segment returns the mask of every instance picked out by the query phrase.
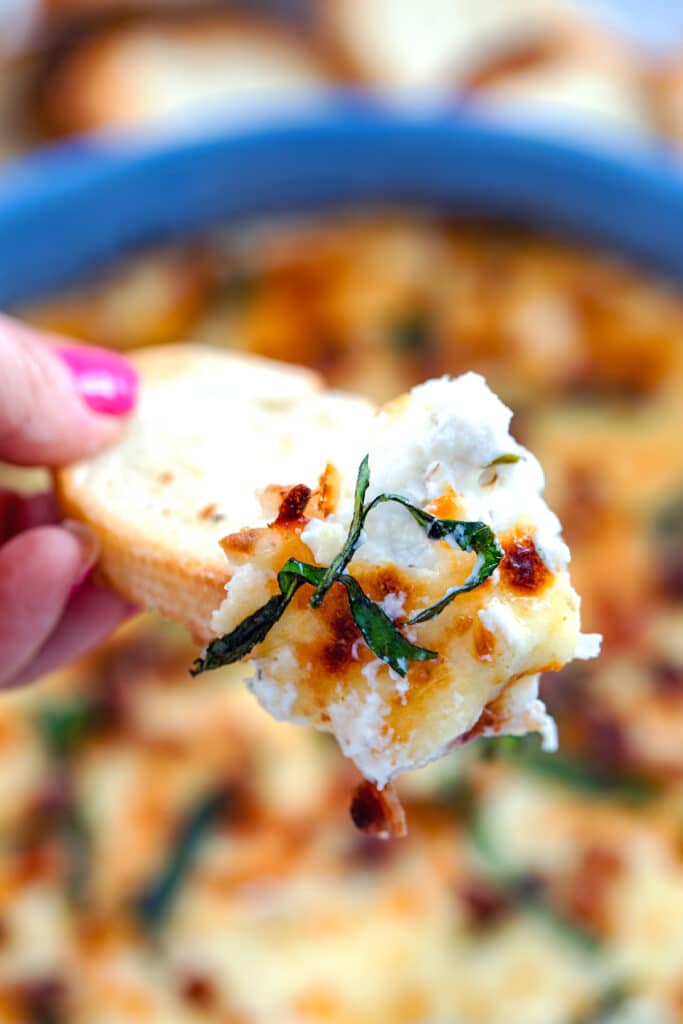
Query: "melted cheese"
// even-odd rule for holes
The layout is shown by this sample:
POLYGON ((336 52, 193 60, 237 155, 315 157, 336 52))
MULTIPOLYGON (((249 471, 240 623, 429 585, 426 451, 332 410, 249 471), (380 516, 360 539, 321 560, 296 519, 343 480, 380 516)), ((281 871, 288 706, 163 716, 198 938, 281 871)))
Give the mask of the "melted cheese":
MULTIPOLYGON (((350 616, 342 588, 334 587, 319 610, 308 607, 308 588, 303 589, 254 654, 254 674, 248 685, 265 709, 279 719, 310 723, 334 733, 341 747, 367 777, 382 786, 395 775, 436 758, 475 729, 477 734, 541 732, 548 747, 556 746, 555 729, 538 697, 538 674, 578 656, 595 656, 599 647, 598 637, 580 637, 579 600, 567 576, 569 552, 560 535, 560 523, 542 498, 543 473, 537 460, 509 435, 510 413, 477 373, 427 382, 379 411, 361 443, 369 450, 371 477, 368 500, 380 493, 397 493, 443 517, 483 521, 492 528, 507 554, 489 582, 458 598, 436 618, 403 630, 410 641, 439 653, 436 660, 411 663, 405 679, 372 654, 350 616), (518 461, 492 465, 498 457, 513 455, 518 461), (522 560, 523 578, 515 578, 522 560)), ((369 516, 349 570, 398 622, 436 601, 453 585, 461 584, 474 569, 476 556, 430 540, 401 506, 383 504, 369 516)), ((325 518, 311 518, 285 535, 279 526, 272 527, 226 586, 227 597, 211 623, 216 633, 228 633, 276 592, 276 572, 290 555, 328 565, 342 547, 352 516, 355 475, 344 474, 338 508, 325 518)), ((357 448, 356 466, 364 454, 357 448)))

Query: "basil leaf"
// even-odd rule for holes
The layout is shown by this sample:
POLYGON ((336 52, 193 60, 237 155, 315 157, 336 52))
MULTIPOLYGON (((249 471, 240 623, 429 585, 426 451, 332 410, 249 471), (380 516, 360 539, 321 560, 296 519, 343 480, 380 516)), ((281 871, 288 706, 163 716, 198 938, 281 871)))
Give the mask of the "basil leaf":
POLYGON ((200 847, 206 836, 230 807, 230 792, 224 787, 209 793, 193 808, 179 829, 167 860, 162 866, 157 876, 142 891, 135 901, 134 910, 139 921, 146 930, 155 930, 164 922, 181 887, 193 865, 200 847))
POLYGON ((432 345, 433 339, 433 326, 427 312, 421 309, 415 309, 396 319, 389 326, 389 336, 391 344, 399 355, 413 357, 427 354, 432 345))
POLYGON ((514 870, 508 864, 504 855, 495 842, 480 803, 471 787, 461 807, 470 842, 480 858, 487 876, 519 909, 534 913, 557 929, 569 940, 584 951, 596 952, 600 945, 598 937, 578 922, 567 917, 549 900, 543 878, 514 870))
POLYGON ((324 578, 326 572, 324 568, 311 565, 290 557, 278 574, 278 582, 283 595, 290 599, 302 583, 307 582, 314 586, 318 586, 324 578))
POLYGON ((211 641, 205 649, 202 655, 195 660, 189 674, 194 677, 204 672, 237 662, 247 655, 257 644, 263 641, 274 624, 280 619, 291 599, 281 593, 272 597, 260 608, 247 617, 231 632, 211 641))
POLYGON ((440 614, 454 599, 457 595, 470 591, 478 587, 492 575, 504 556, 492 530, 483 523, 469 523, 445 520, 438 520, 439 526, 431 528, 437 532, 437 538, 432 534, 433 539, 438 539, 438 531, 444 529, 462 550, 476 552, 477 556, 473 570, 463 584, 450 588, 439 601, 411 617, 409 624, 415 624, 430 620, 440 614))
POLYGON ((607 798, 637 805, 651 801, 657 794, 657 786, 650 780, 633 775, 622 775, 595 765, 585 760, 578 760, 565 754, 544 752, 537 736, 517 737, 508 736, 483 740, 481 751, 487 757, 502 757, 522 770, 551 782, 579 792, 601 798, 607 798))
POLYGON ((92 837, 83 813, 75 801, 70 801, 65 808, 60 823, 60 829, 67 852, 68 865, 65 886, 68 899, 73 906, 80 907, 86 902, 92 862, 92 837))
POLYGON ((614 1015, 625 1006, 633 995, 633 987, 617 982, 599 994, 596 1001, 586 1010, 572 1017, 571 1024, 606 1024, 610 1021, 615 1024, 617 1019, 614 1015))
POLYGON ((37 718, 38 728, 46 745, 54 756, 65 758, 73 753, 102 723, 101 709, 91 696, 76 696, 66 699, 58 704, 47 705, 39 710, 37 718))
POLYGON ((278 574, 278 583, 281 593, 271 597, 266 603, 246 618, 232 631, 210 642, 201 657, 196 659, 189 673, 194 677, 208 670, 219 668, 239 661, 251 652, 253 648, 264 640, 272 627, 279 620, 302 583, 308 582, 315 586, 319 584, 325 571, 295 559, 289 559, 278 574))
POLYGON ((212 641, 190 669, 191 676, 241 660, 259 643, 263 641, 274 624, 279 620, 299 587, 306 582, 316 588, 309 602, 312 608, 318 608, 335 582, 341 582, 346 588, 353 617, 370 649, 402 676, 406 675, 409 661, 434 659, 438 656, 436 652, 411 644, 378 605, 367 597, 358 583, 343 572, 358 546, 367 515, 379 504, 393 501, 404 507, 431 540, 446 540, 463 550, 476 552, 478 557, 473 571, 463 585, 451 589, 434 605, 421 611, 410 620, 411 625, 436 617, 459 594, 476 588, 490 576, 501 561, 503 554, 490 528, 481 522, 440 519, 417 507, 398 494, 380 494, 366 506, 365 501, 370 479, 369 458, 366 454, 360 464, 355 487, 353 514, 345 543, 328 568, 313 566, 296 559, 289 559, 277 575, 280 592, 245 619, 230 633, 212 641))
POLYGON ((352 615, 367 645, 379 659, 385 662, 402 677, 406 676, 409 662, 431 660, 438 657, 437 652, 414 645, 406 639, 380 606, 371 600, 364 592, 356 580, 344 574, 339 580, 346 588, 352 615))
POLYGON ((377 505, 388 502, 398 503, 407 510, 418 525, 423 529, 430 540, 446 540, 463 550, 476 552, 478 557, 472 572, 463 584, 449 589, 438 602, 414 615, 409 621, 411 625, 426 621, 435 617, 448 606, 457 595, 477 588, 491 576, 504 556, 492 530, 484 522, 441 519, 419 508, 400 495, 390 493, 377 496, 366 509, 366 516, 377 505))
POLYGON ((318 608, 321 604, 330 588, 346 567, 353 555, 358 545, 365 518, 372 505, 366 510, 364 504, 370 478, 369 458, 367 454, 360 463, 355 489, 353 514, 346 540, 341 550, 324 573, 322 579, 310 601, 311 608, 318 608))

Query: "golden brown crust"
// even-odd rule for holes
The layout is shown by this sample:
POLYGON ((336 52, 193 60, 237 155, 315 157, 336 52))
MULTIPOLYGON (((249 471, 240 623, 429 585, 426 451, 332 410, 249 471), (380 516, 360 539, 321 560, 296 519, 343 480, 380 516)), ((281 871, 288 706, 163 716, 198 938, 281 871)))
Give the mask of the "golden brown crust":
POLYGON ((224 597, 224 586, 230 576, 228 563, 219 557, 213 567, 190 560, 181 561, 179 555, 167 551, 160 545, 154 545, 149 538, 136 537, 134 530, 112 529, 106 523, 102 507, 89 507, 73 488, 73 470, 68 468, 56 472, 54 482, 58 506, 65 517, 76 519, 91 526, 98 536, 100 547, 97 573, 100 580, 115 590, 134 605, 155 609, 164 615, 187 626, 199 644, 205 642, 211 637, 207 625, 213 611, 224 597))

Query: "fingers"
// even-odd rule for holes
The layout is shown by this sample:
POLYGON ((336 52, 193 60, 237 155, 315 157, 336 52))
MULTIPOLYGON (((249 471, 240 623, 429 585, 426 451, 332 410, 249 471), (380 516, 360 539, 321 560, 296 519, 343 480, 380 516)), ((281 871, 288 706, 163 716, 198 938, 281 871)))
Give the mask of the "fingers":
POLYGON ((131 366, 118 354, 93 347, 65 344, 63 339, 43 335, 4 317, 0 317, 0 458, 20 465, 62 465, 89 455, 111 442, 120 430, 120 417, 132 410, 136 396, 136 376, 131 366))
POLYGON ((20 533, 37 526, 57 523, 59 518, 53 493, 47 492, 28 497, 23 496, 12 491, 0 490, 0 545, 20 533))
POLYGON ((97 548, 92 533, 75 526, 71 528, 40 526, 16 535, 0 548, 0 686, 6 685, 33 661, 55 629, 64 612, 73 587, 80 583, 97 558, 97 548))
POLYGON ((87 579, 72 595, 59 622, 40 650, 14 677, 8 679, 5 685, 13 687, 33 682, 42 676, 74 660, 103 641, 115 628, 137 611, 114 593, 93 583, 92 579, 87 579))

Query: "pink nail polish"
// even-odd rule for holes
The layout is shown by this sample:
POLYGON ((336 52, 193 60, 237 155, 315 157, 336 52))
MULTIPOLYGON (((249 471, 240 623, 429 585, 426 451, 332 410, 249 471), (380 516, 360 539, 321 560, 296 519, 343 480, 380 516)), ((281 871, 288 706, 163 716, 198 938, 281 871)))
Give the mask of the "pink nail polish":
POLYGON ((131 412, 134 407, 137 395, 138 381, 136 372, 129 362, 119 354, 109 350, 83 344, 82 346, 58 346, 56 352, 69 368, 73 375, 78 392, 90 408, 99 413, 114 415, 124 415, 131 412))

